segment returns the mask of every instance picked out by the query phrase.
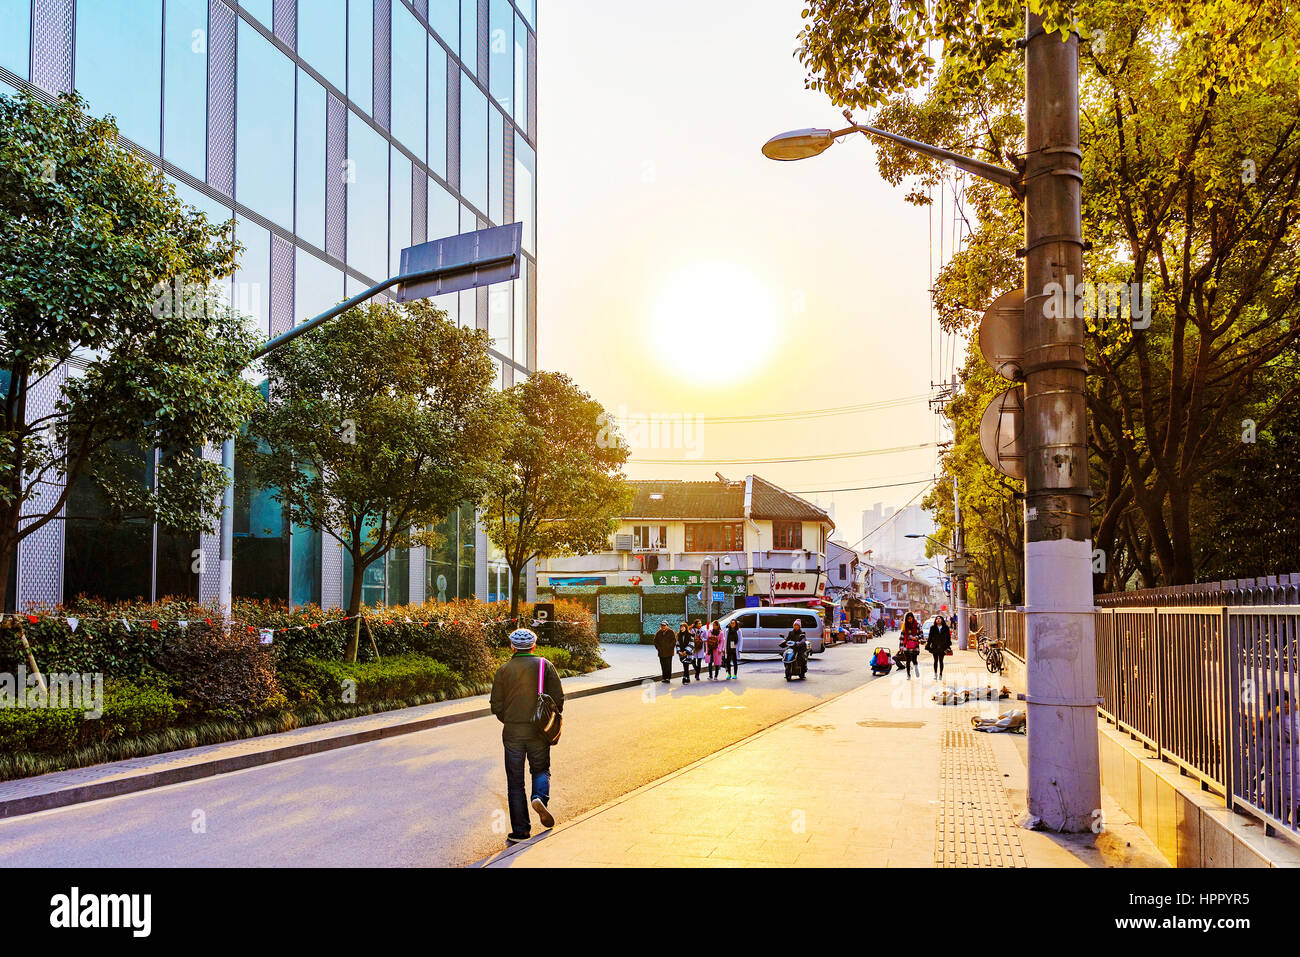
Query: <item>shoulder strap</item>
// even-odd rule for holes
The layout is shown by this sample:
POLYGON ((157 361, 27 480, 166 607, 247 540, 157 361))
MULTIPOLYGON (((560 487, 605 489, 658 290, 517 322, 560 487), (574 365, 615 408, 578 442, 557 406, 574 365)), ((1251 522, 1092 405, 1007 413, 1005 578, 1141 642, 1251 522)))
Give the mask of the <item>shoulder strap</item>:
POLYGON ((546 659, 539 656, 538 695, 542 694, 543 692, 546 659))

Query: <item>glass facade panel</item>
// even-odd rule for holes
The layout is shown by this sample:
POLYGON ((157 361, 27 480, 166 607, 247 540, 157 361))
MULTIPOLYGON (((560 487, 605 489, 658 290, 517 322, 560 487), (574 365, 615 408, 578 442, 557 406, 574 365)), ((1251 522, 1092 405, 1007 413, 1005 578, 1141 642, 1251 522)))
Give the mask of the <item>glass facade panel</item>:
POLYGON ((350 182, 347 188, 347 261, 349 266, 376 280, 387 278, 385 271, 388 260, 388 175, 389 147, 387 142, 357 115, 349 113, 349 138, 350 182))
POLYGON ((235 481, 233 594, 237 597, 284 600, 289 593, 289 529, 281 506, 275 499, 275 490, 252 485, 246 463, 236 460, 235 481))
POLYGON ((325 89, 300 68, 298 72, 297 116, 296 197, 295 231, 301 237, 318 248, 324 248, 326 216, 324 199, 326 192, 326 127, 327 95, 325 89))
POLYGON ((299 323, 320 314, 343 300, 344 296, 344 284, 342 272, 304 250, 298 249, 296 253, 295 284, 295 322, 299 323))
POLYGON ((346 67, 347 63, 347 0, 299 0, 297 22, 297 47, 299 55, 339 91, 346 91, 347 83, 346 67))
POLYGON ((461 73, 461 129, 460 133, 461 159, 460 191, 467 201, 480 209, 486 209, 488 176, 487 163, 488 135, 487 99, 468 75, 461 73))
POLYGON ((236 239, 245 247, 239 258, 239 265, 234 277, 232 304, 236 310, 252 319, 259 334, 266 339, 270 336, 270 261, 271 237, 267 230, 248 220, 236 216, 236 239))
POLYGON ((514 12, 509 0, 491 0, 489 47, 490 52, 489 73, 491 94, 508 114, 514 109, 512 104, 514 77, 514 12))
POLYGON ((390 218, 389 265, 384 278, 397 275, 400 270, 400 258, 402 250, 411 245, 412 233, 411 185, 412 177, 412 165, 409 159, 394 147, 391 160, 390 218))
POLYGON ((31 0, 0 0, 0 65, 25 79, 29 78, 31 19, 31 0))
POLYGON ((403 548, 394 548, 388 554, 385 559, 387 563, 386 577, 387 581, 387 604, 391 606, 401 606, 409 603, 410 568, 410 550, 403 548))
POLYGON ((459 511, 458 596, 462 598, 475 598, 476 518, 473 506, 463 505, 459 511))
POLYGON ((534 28, 536 27, 536 0, 517 0, 517 6, 520 11, 534 28))
POLYGON ((428 238, 431 240, 458 235, 460 231, 459 224, 459 205, 456 199, 432 178, 428 186, 428 238))
POLYGON ((348 81, 347 96, 368 114, 373 112, 373 9, 372 0, 348 0, 348 52, 347 63, 348 81))
POLYGON ((116 116, 120 133, 153 153, 160 153, 162 54, 162 0, 120 0, 114 3, 78 3, 76 9, 74 86, 87 98, 91 114, 116 116))
POLYGON ((200 180, 206 179, 207 85, 206 38, 208 14, 208 0, 166 0, 166 34, 164 50, 164 80, 163 155, 165 159, 200 180))
POLYGON ((527 31, 522 20, 516 17, 514 35, 514 85, 513 114, 517 124, 526 129, 527 123, 528 74, 527 65, 527 31))
POLYGON ((238 37, 236 171, 236 199, 286 229, 292 230, 294 219, 294 122, 295 70, 292 62, 244 20, 240 20, 238 37))
POLYGON ((511 351, 510 339, 511 333, 511 311, 512 289, 510 283, 498 283, 488 287, 488 333, 492 340, 491 348, 505 355, 510 355, 511 351))
POLYGON ((492 223, 499 225, 504 222, 504 150, 505 118, 494 106, 489 109, 489 129, 488 162, 489 190, 488 216, 492 223))
POLYGON ((240 0, 240 5, 257 19, 269 30, 273 28, 273 0, 240 0))
POLYGON ((428 42, 427 148, 426 161, 433 171, 445 178, 447 173, 447 60, 445 51, 437 42, 430 38, 428 42))
POLYGON ((292 528, 291 549, 291 581, 290 600, 293 605, 321 604, 322 566, 322 532, 296 524, 292 528))
POLYGON ((514 219, 523 223, 523 233, 522 244, 525 251, 535 253, 536 248, 534 191, 536 162, 535 153, 522 136, 515 133, 514 219))
MULTIPOLYGON (((111 601, 152 598, 153 528, 151 523, 124 514, 109 505, 95 480, 83 475, 73 482, 66 507, 64 558, 64 601, 70 603, 79 595, 88 595, 111 601)), ((139 455, 139 479, 148 485, 153 483, 152 456, 139 455)))
POLYGON ((425 549, 425 594, 428 601, 446 602, 456 597, 458 593, 457 571, 458 529, 458 513, 453 512, 443 522, 430 528, 436 535, 436 542, 425 549))
POLYGON ((427 148, 427 88, 426 65, 428 34, 401 0, 392 0, 391 33, 391 133, 421 160, 425 157, 427 148))
POLYGON ((521 263, 520 277, 513 281, 513 329, 510 355, 516 363, 527 367, 527 334, 526 330, 527 310, 527 280, 529 264, 525 258, 521 263))
POLYGON ((472 74, 476 74, 478 69, 477 16, 478 0, 461 0, 460 25, 461 29, 460 46, 460 58, 466 69, 472 74))
POLYGON ((458 48, 460 10, 458 0, 429 0, 429 23, 452 51, 458 48))

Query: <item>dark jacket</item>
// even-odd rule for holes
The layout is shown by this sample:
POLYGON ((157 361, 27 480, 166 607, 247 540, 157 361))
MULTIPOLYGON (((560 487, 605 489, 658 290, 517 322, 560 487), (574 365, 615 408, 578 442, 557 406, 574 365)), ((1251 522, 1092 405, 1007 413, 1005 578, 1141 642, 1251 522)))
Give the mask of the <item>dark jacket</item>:
POLYGON ((655 634, 654 643, 658 656, 662 658, 669 658, 673 656, 677 639, 676 633, 670 628, 662 625, 655 634))
POLYGON ((518 652, 495 673, 490 699, 491 711, 503 724, 531 723, 536 711, 539 661, 545 661, 545 676, 543 689, 553 700, 557 711, 562 711, 564 699, 561 681, 555 668, 551 663, 530 652, 518 652))
POLYGON ((676 646, 679 657, 691 657, 694 653, 694 637, 689 630, 683 630, 676 633, 676 646))
POLYGON ((945 653, 952 645, 951 634, 948 624, 945 622, 941 624, 933 624, 929 631, 926 643, 926 650, 933 654, 945 653))

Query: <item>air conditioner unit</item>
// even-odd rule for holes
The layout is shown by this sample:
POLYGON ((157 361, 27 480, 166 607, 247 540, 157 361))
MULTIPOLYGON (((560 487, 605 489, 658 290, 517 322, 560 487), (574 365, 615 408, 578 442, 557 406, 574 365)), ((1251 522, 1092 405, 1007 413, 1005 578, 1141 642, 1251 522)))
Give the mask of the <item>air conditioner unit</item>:
POLYGON ((630 534, 617 534, 615 537, 615 551, 631 551, 633 548, 633 536, 630 534))

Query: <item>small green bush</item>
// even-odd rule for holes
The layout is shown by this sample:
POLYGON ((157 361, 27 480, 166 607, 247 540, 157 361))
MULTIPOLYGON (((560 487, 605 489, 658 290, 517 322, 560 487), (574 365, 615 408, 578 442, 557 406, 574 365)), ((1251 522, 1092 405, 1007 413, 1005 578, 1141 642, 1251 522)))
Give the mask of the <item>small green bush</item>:
POLYGON ((103 743, 163 729, 175 724, 184 710, 184 704, 167 690, 165 677, 147 674, 140 680, 110 679, 103 686, 103 714, 97 718, 88 718, 83 710, 64 708, 0 708, 0 752, 56 752, 103 743))
POLYGON ((418 655, 404 655, 373 662, 350 664, 341 662, 312 660, 302 663, 312 691, 319 696, 319 704, 326 707, 347 704, 365 704, 387 701, 399 701, 450 689, 458 684, 458 676, 444 663, 418 655), (345 694, 349 682, 355 682, 355 701, 349 700, 345 694))

